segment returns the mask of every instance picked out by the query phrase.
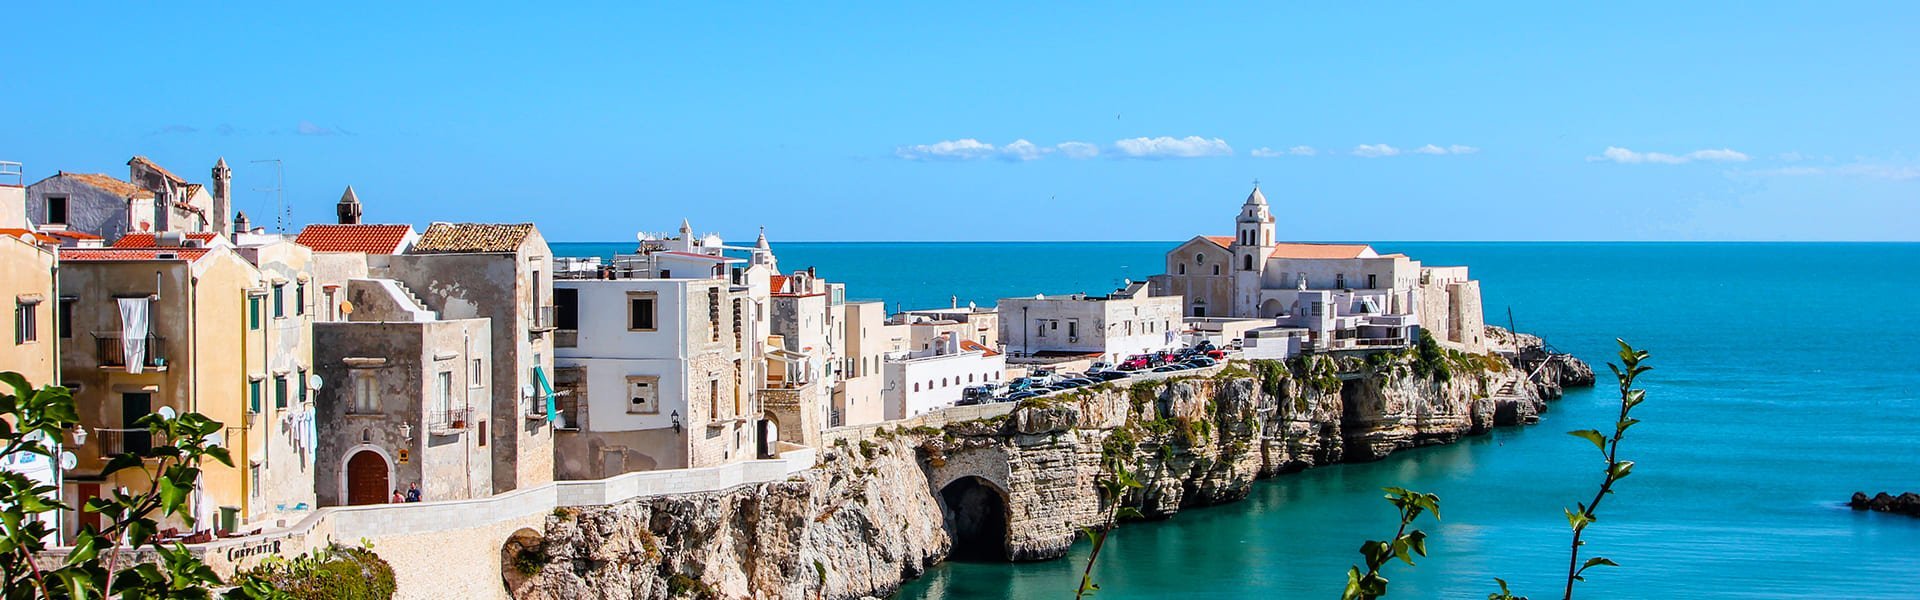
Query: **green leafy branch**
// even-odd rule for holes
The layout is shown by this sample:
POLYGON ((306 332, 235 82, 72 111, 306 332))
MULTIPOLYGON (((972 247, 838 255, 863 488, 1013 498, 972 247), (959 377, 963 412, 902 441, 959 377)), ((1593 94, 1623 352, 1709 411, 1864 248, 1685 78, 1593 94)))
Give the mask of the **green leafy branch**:
POLYGON ((1604 557, 1592 557, 1581 562, 1580 553, 1584 543, 1583 536, 1586 528, 1598 520, 1597 507, 1611 494, 1616 483, 1631 474, 1635 463, 1619 458, 1619 444, 1628 430, 1640 421, 1631 417, 1631 411, 1645 400, 1645 390, 1634 387, 1637 377, 1653 368, 1643 364, 1649 356, 1648 352, 1636 349, 1623 340, 1617 340, 1620 348, 1618 354, 1620 364, 1608 363, 1618 382, 1620 395, 1619 413, 1611 436, 1594 429, 1573 431, 1569 434, 1592 442, 1601 453, 1605 463, 1601 485, 1592 500, 1586 503, 1577 503, 1575 508, 1565 511, 1573 533, 1563 599, 1572 600, 1575 582, 1584 581, 1584 571, 1597 566, 1619 566, 1613 561, 1604 557))
POLYGON ((1097 592, 1099 587, 1091 578, 1094 566, 1109 536, 1121 518, 1140 518, 1141 514, 1137 508, 1123 505, 1127 491, 1143 487, 1124 459, 1116 456, 1108 458, 1103 466, 1106 473, 1098 482, 1102 506, 1105 510, 1102 524, 1098 527, 1082 527, 1082 531, 1090 538, 1092 545, 1079 585, 1076 590, 1075 599, 1080 600, 1097 592))
POLYGON ((1387 595, 1388 579, 1381 574, 1382 567, 1396 558, 1410 565, 1414 564, 1413 555, 1426 556, 1426 534, 1419 529, 1408 530, 1422 513, 1431 512, 1435 519, 1439 519, 1439 498, 1433 494, 1416 492, 1396 487, 1388 487, 1385 499, 1395 506, 1400 516, 1399 528, 1389 541, 1367 541, 1359 548, 1367 567, 1364 573, 1358 565, 1350 567, 1347 584, 1342 595, 1342 600, 1369 600, 1387 595))

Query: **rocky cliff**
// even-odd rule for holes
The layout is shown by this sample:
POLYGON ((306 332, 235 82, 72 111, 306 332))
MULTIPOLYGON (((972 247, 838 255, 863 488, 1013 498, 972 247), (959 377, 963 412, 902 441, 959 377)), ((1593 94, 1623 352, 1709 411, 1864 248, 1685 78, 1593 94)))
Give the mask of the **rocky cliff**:
POLYGON ((1342 461, 1376 460, 1400 449, 1452 441, 1501 425, 1531 422, 1544 407, 1542 389, 1558 390, 1561 380, 1531 380, 1507 361, 1428 348, 1358 357, 1310 357, 1282 363, 1236 363, 1211 375, 1095 388, 1025 402, 1004 416, 932 427, 897 427, 828 447, 816 468, 785 481, 708 494, 641 499, 615 505, 555 511, 540 538, 509 547, 508 587, 519 598, 854 598, 888 593, 952 552, 1017 561, 1062 556, 1082 527, 1098 523, 1103 507, 1094 486, 1114 463, 1135 472, 1145 486, 1123 500, 1150 518, 1169 518, 1183 508, 1242 500, 1255 479, 1342 461))

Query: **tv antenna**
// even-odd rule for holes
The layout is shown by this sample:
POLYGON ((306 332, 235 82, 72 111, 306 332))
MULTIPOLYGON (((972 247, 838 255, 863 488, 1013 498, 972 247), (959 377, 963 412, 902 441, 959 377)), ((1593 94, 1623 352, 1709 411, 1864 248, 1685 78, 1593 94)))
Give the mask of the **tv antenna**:
POLYGON ((276 176, 275 185, 271 188, 255 188, 254 191, 274 194, 277 206, 276 219, 277 232, 283 234, 287 232, 287 225, 290 215, 284 199, 284 167, 282 159, 263 159, 250 161, 254 164, 271 163, 275 164, 276 176))

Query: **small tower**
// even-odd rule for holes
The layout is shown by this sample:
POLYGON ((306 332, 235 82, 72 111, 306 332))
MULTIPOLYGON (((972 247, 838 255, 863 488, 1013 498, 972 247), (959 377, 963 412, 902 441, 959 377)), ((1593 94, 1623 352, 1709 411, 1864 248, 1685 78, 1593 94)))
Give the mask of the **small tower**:
POLYGON ((338 224, 361 224, 362 207, 352 186, 348 186, 337 204, 336 211, 338 224))
POLYGON ((231 171, 223 156, 212 169, 212 202, 211 211, 214 217, 213 228, 214 233, 221 235, 228 235, 232 233, 229 220, 232 213, 231 200, 231 171))
POLYGON ((1236 239, 1231 247, 1233 282, 1233 316, 1253 317, 1268 316, 1260 314, 1256 299, 1262 283, 1267 258, 1271 255, 1275 240, 1275 224, 1267 202, 1256 181, 1253 188, 1236 217, 1236 239))
POLYGON ((1244 203, 1236 219, 1237 238, 1236 245, 1262 248, 1274 245, 1275 231, 1275 223, 1270 211, 1267 201, 1256 183, 1254 188, 1244 203))
POLYGON ((233 220, 233 230, 231 235, 235 236, 235 242, 238 243, 237 235, 245 233, 249 233, 251 224, 244 212, 238 212, 233 220))

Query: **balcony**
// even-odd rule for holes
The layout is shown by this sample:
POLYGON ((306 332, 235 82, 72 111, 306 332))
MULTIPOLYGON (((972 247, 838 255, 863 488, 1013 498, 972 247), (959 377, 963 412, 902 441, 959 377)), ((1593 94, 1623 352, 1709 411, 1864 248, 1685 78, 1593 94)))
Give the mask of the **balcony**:
POLYGON ((466 430, 471 422, 472 412, 471 408, 459 408, 447 410, 433 411, 428 414, 428 426, 429 432, 435 435, 451 435, 466 430))
MULTIPOLYGON (((106 368, 127 368, 125 345, 121 334, 117 332, 93 332, 96 343, 96 355, 100 365, 106 368)), ((145 342, 144 357, 140 365, 144 369, 164 370, 167 366, 165 337, 150 335, 144 338, 145 342)))
POLYGON ((554 306, 534 306, 530 316, 531 323, 530 327, 533 332, 542 333, 556 329, 556 312, 554 306))

